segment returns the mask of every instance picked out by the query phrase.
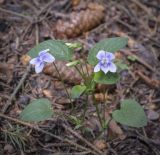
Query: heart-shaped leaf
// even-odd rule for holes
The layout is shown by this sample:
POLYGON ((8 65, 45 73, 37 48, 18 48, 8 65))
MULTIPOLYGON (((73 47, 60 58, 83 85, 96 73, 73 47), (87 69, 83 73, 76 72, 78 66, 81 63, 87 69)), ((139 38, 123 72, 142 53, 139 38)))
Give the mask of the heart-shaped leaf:
POLYGON ((49 53, 53 55, 54 56, 56 60, 67 60, 65 61, 71 60, 73 54, 73 50, 66 45, 63 41, 57 40, 48 40, 46 41, 45 41, 39 44, 35 47, 31 49, 28 53, 28 55, 32 58, 33 58, 37 57, 40 51, 44 50, 49 49, 49 53))
POLYGON ((86 90, 86 86, 84 85, 77 85, 73 87, 71 91, 71 96, 72 98, 76 98, 80 97, 81 94, 86 90))
POLYGON ((112 53, 116 52, 121 49, 125 47, 128 41, 128 39, 124 37, 117 37, 113 38, 105 39, 95 44, 95 46, 89 51, 88 60, 89 64, 93 65, 93 66, 97 64, 98 63, 98 59, 96 57, 97 53, 101 50, 104 50, 108 52, 114 52, 112 53))
POLYGON ((125 125, 133 127, 142 127, 147 125, 147 118, 143 109, 140 104, 135 101, 135 100, 128 99, 121 101, 121 109, 119 110, 115 110, 112 114, 113 119, 118 122, 125 125))
POLYGON ((113 84, 117 83, 119 79, 119 75, 117 73, 113 73, 109 72, 106 74, 105 75, 102 71, 98 71, 100 72, 94 73, 94 81, 101 84, 113 84))
POLYGON ((53 112, 50 101, 48 99, 42 98, 40 99, 38 99, 32 102, 28 105, 25 108, 20 115, 20 118, 25 121, 36 121, 36 122, 45 120, 51 117, 53 113, 53 112))

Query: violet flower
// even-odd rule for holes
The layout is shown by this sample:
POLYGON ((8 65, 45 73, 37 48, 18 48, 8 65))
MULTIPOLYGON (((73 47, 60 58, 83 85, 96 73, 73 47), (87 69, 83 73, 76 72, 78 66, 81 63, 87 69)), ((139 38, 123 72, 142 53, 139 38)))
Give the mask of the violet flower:
POLYGON ((99 61, 97 65, 95 66, 94 71, 95 72, 97 72, 101 70, 106 74, 108 71, 115 73, 117 69, 116 65, 112 62, 115 57, 113 53, 107 52, 103 50, 100 50, 96 56, 99 61))
POLYGON ((51 62, 55 61, 55 59, 52 55, 48 53, 49 49, 45 49, 47 50, 40 51, 38 56, 37 57, 32 59, 30 62, 30 64, 36 65, 35 66, 35 72, 38 73, 42 72, 43 69, 46 63, 53 63, 51 62))

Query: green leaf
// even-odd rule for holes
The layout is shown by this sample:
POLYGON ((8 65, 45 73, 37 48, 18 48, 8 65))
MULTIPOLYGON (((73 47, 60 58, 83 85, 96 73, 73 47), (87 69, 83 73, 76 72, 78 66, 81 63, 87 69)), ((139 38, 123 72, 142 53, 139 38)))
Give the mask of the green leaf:
POLYGON ((25 121, 36 121, 36 122, 45 120, 51 117, 53 113, 53 112, 50 101, 48 99, 42 98, 40 99, 38 99, 32 102, 28 105, 25 108, 20 115, 20 118, 25 121))
POLYGON ((81 62, 79 60, 75 60, 75 61, 70 62, 66 64, 66 66, 71 67, 75 66, 81 62))
POLYGON ((117 73, 113 73, 109 72, 106 74, 101 71, 100 71, 96 73, 94 73, 94 81, 101 84, 114 84, 118 82, 120 78, 118 74, 117 73))
POLYGON ((49 53, 53 55, 54 56, 56 60, 67 60, 65 61, 71 60, 73 54, 73 50, 71 49, 66 45, 65 44, 63 41, 57 40, 48 40, 46 41, 45 41, 39 44, 35 47, 31 49, 28 53, 28 55, 32 58, 33 58, 37 57, 40 51, 47 49, 49 49, 49 53))
POLYGON ((111 38, 103 40, 95 44, 95 46, 89 51, 88 60, 89 64, 93 65, 93 66, 97 64, 98 63, 98 59, 96 57, 97 53, 101 50, 103 50, 114 53, 115 52, 125 47, 128 41, 128 39, 124 37, 114 37, 116 38, 111 38))
POLYGON ((73 87, 71 91, 71 96, 72 98, 76 98, 80 97, 81 94, 86 90, 86 86, 84 85, 77 85, 73 87))
POLYGON ((74 49, 80 48, 81 49, 82 48, 82 44, 80 43, 65 43, 69 48, 74 49))
POLYGON ((121 61, 123 60, 118 60, 115 62, 116 66, 121 70, 119 71, 125 70, 129 70, 129 66, 126 64, 121 61))
POLYGON ((134 100, 128 99, 124 100, 123 100, 121 104, 121 109, 119 110, 115 110, 112 114, 114 120, 122 124, 133 127, 142 127, 147 125, 147 118, 143 109, 141 105, 134 100))
POLYGON ((135 62, 137 59, 138 58, 134 55, 130 55, 126 58, 129 60, 133 62, 135 62))

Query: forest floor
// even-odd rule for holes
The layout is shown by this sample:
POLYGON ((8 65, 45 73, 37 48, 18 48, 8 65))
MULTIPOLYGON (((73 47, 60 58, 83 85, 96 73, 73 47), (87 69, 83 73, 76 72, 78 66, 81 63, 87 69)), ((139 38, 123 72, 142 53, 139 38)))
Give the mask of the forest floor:
MULTIPOLYGON (((110 0, 85 0, 63 0, 59 1, 53 0, 41 0, 29 1, 13 0, 0 0, 0 155, 28 155, 32 154, 39 155, 49 155, 53 154, 72 155, 98 154, 115 155, 160 155, 160 55, 160 0, 151 1, 147 0, 118 0, 114 1, 110 0), (77 121, 81 121, 80 117, 83 113, 85 98, 83 95, 80 99, 74 100, 74 112, 71 117, 67 117, 71 109, 71 105, 65 93, 63 86, 56 75, 52 76, 53 71, 45 71, 40 74, 36 74, 33 70, 29 70, 24 58, 27 52, 37 44, 45 40, 52 39, 61 39, 70 42, 79 42, 83 44, 83 50, 76 50, 76 58, 85 58, 90 48, 97 42, 102 39, 112 37, 118 37, 120 36, 128 37, 129 41, 126 48, 118 52, 120 58, 127 64, 129 68, 121 72, 121 80, 115 85, 106 86, 108 90, 105 95, 101 94, 98 87, 95 94, 98 105, 104 112, 106 118, 110 117, 111 112, 119 106, 119 101, 125 98, 133 98, 143 106, 148 119, 148 124, 143 128, 132 128, 118 124, 113 121, 103 133, 100 133, 100 126, 91 99, 88 100, 88 107, 84 122, 77 124, 77 121), (46 121, 38 123, 29 123, 19 120, 19 115, 26 105, 34 99, 46 97, 52 102, 52 106, 55 112, 59 114, 46 121), (106 96, 108 106, 105 110, 103 102, 103 96, 106 96)), ((79 83, 78 75, 68 71, 62 62, 59 67, 62 73, 68 90, 75 84, 79 83)))

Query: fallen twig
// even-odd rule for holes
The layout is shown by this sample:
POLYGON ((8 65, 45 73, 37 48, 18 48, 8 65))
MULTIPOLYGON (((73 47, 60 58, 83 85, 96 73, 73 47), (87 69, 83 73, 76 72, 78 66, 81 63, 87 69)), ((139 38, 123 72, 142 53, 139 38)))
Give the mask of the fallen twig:
POLYGON ((16 88, 14 90, 10 97, 10 98, 6 104, 5 103, 2 109, 2 113, 5 113, 8 108, 12 103, 15 97, 15 95, 16 95, 23 84, 29 73, 31 67, 30 64, 27 68, 26 72, 25 72, 20 81, 16 88))
POLYGON ((97 148, 95 147, 97 146, 95 146, 88 141, 79 134, 73 130, 69 127, 64 124, 62 126, 68 131, 78 138, 85 143, 91 148, 95 151, 100 154, 103 154, 103 152, 102 152, 97 148))
POLYGON ((146 12, 149 16, 153 16, 151 13, 151 12, 144 4, 137 0, 130 0, 134 3, 146 12))
POLYGON ((151 79, 145 75, 140 71, 136 71, 136 74, 140 76, 139 77, 145 81, 145 83, 149 85, 150 87, 155 88, 159 88, 160 86, 160 81, 158 80, 151 79))
POLYGON ((80 145, 70 140, 63 138, 60 137, 51 133, 40 128, 34 124, 29 124, 31 123, 24 122, 15 118, 10 117, 2 113, 0 113, 0 117, 2 117, 2 118, 10 120, 17 123, 28 127, 32 129, 36 130, 40 132, 48 135, 61 141, 64 142, 68 143, 76 147, 77 148, 87 151, 88 151, 93 154, 96 155, 98 154, 94 151, 82 146, 83 145, 80 145))
POLYGON ((5 8, 0 8, 0 11, 11 14, 21 17, 28 20, 28 21, 32 22, 32 17, 27 16, 19 13, 8 10, 4 9, 5 8))

